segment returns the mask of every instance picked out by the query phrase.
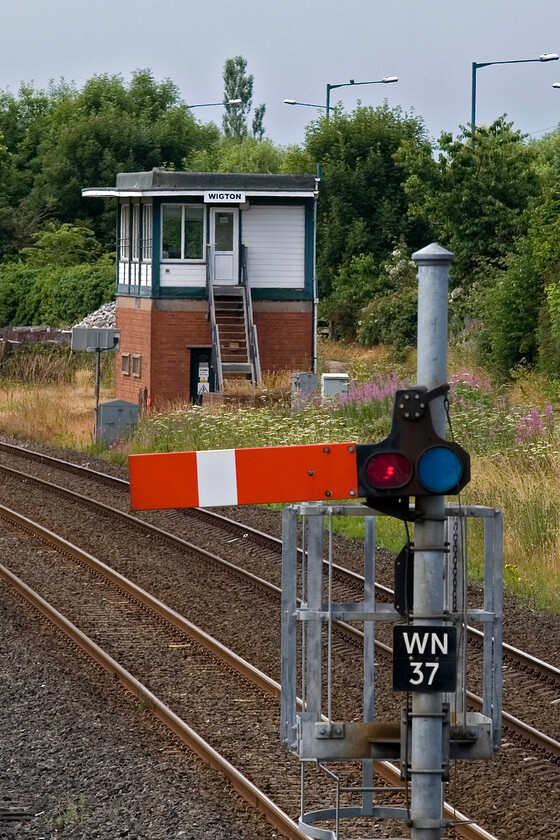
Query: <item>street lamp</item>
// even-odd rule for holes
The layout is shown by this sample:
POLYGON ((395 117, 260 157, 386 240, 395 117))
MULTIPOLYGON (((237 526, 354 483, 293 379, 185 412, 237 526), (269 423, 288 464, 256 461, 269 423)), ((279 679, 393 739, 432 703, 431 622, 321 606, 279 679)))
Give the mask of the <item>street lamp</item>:
POLYGON ((394 76, 388 76, 378 80, 373 81, 355 82, 352 78, 348 83, 334 84, 326 84, 326 113, 328 118, 330 112, 330 93, 332 89, 334 89, 346 86, 380 84, 386 84, 398 82, 398 77, 394 76))
POLYGON ((189 109, 202 107, 221 106, 225 104, 230 105, 238 105, 242 104, 242 99, 230 99, 226 103, 222 102, 214 103, 207 103, 191 105, 186 105, 189 109))
POLYGON ((555 61, 559 59, 559 55, 555 53, 548 53, 540 55, 538 58, 533 59, 519 60, 499 61, 479 63, 472 62, 472 86, 471 109, 472 149, 474 149, 475 141, 476 115, 476 73, 479 68, 485 67, 493 65, 512 64, 555 61))
POLYGON ((326 107, 325 105, 321 105, 301 102, 291 99, 284 99, 283 102, 288 105, 294 105, 310 107, 321 109, 325 109, 326 107))

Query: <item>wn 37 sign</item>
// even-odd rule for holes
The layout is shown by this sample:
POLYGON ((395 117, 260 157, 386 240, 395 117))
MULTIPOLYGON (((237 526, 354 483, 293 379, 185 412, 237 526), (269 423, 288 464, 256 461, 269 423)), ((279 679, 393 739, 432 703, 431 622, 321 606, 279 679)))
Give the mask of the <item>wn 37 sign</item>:
POLYGON ((446 626, 395 625, 393 629, 393 690, 411 692, 452 692, 456 690, 457 674, 456 627, 446 626))

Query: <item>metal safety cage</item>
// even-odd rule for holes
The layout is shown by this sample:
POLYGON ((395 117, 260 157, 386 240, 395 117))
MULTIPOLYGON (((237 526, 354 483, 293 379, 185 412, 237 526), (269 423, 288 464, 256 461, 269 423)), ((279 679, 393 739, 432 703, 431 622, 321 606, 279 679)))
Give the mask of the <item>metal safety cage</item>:
MULTIPOLYGON (((302 779, 300 829, 317 840, 337 840, 339 819, 364 816, 409 819, 409 812, 404 808, 385 807, 377 802, 373 779, 373 761, 389 760, 400 762, 402 779, 408 778, 410 739, 410 711, 403 705, 400 721, 379 721, 375 715, 375 627, 376 621, 403 622, 402 614, 391 604, 377 600, 375 588, 375 522, 379 512, 359 504, 304 503, 287 507, 283 513, 281 704, 281 741, 302 761, 302 779), (333 627, 338 623, 363 622, 363 708, 353 711, 352 720, 338 720, 333 714, 333 659, 337 646, 333 641, 333 627), (351 604, 332 601, 333 578, 338 570, 333 558, 332 516, 364 516, 365 529, 363 578, 355 576, 363 588, 363 600, 351 604), (362 761, 362 788, 352 788, 362 799, 356 807, 340 806, 337 795, 335 808, 320 808, 306 813, 305 762, 314 762, 328 774, 327 762, 362 761), (318 821, 333 819, 337 825, 335 832, 312 825, 318 821)), ((501 739, 502 515, 496 509, 480 506, 446 504, 446 559, 444 565, 444 613, 436 618, 457 629, 457 690, 443 695, 445 710, 443 760, 490 758, 499 747, 501 739), (466 607, 465 530, 467 518, 476 518, 484 522, 484 575, 483 602, 479 608, 466 607), (467 712, 466 626, 473 623, 481 624, 483 649, 482 712, 467 712)))

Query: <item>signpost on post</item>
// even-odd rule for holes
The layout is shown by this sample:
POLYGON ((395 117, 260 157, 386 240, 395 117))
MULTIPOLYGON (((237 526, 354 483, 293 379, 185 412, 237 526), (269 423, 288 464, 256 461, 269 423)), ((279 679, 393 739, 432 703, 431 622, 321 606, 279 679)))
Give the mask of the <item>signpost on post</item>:
POLYGON ((94 433, 94 441, 97 442, 99 435, 99 404, 100 382, 100 356, 103 351, 117 351, 120 343, 120 330, 111 328, 92 328, 72 327, 71 349, 96 353, 95 390, 94 433))

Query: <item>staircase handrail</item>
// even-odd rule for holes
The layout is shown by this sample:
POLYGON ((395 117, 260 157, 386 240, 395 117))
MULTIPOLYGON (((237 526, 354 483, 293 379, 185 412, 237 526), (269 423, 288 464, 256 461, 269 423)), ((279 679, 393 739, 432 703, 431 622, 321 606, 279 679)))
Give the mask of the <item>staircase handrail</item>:
POLYGON ((207 258, 206 263, 206 282, 207 304, 207 319, 213 327, 216 323, 216 319, 214 295, 213 268, 214 264, 213 253, 213 245, 207 243, 206 250, 206 254, 207 258))
POLYGON ((223 375, 218 325, 215 323, 211 330, 212 334, 212 345, 211 362, 213 365, 215 373, 215 388, 217 392, 223 392, 223 375))
POLYGON ((258 349, 258 343, 257 328, 255 324, 252 324, 251 328, 250 353, 251 360, 254 368, 254 372, 256 383, 260 385, 262 383, 262 379, 259 354, 258 349))
POLYGON ((206 281, 207 303, 208 307, 207 314, 207 318, 210 323, 212 342, 211 364, 214 368, 215 374, 215 387, 218 392, 223 391, 223 377, 220 345, 219 338, 219 331, 216 319, 216 315, 214 293, 214 279, 213 275, 214 259, 214 246, 207 243, 206 250, 207 261, 206 266, 206 281))
POLYGON ((246 337, 249 349, 249 355, 251 363, 253 367, 255 382, 260 385, 262 380, 261 375, 260 362, 256 327, 253 320, 253 316, 252 299, 249 280, 247 260, 247 245, 241 245, 241 284, 243 289, 246 327, 246 337))

